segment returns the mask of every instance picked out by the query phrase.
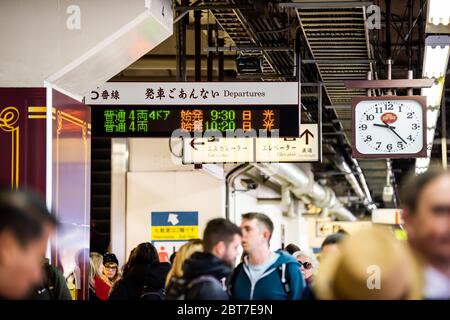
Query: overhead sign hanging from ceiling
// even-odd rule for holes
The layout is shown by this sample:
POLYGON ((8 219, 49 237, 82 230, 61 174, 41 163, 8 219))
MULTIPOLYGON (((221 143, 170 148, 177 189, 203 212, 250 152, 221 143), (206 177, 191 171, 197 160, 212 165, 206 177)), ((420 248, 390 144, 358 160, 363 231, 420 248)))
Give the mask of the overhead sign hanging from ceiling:
POLYGON ((94 136, 113 137, 170 137, 175 130, 180 129, 192 134, 210 131, 216 131, 223 134, 237 132, 250 132, 254 130, 258 135, 268 133, 272 136, 287 137, 298 137, 300 120, 299 105, 299 90, 297 82, 185 82, 150 83, 111 82, 93 90, 85 98, 85 103, 92 106, 92 124, 94 136))
POLYGON ((85 98, 85 103, 89 105, 153 105, 157 106, 176 105, 188 106, 203 105, 299 105, 298 82, 170 82, 156 83, 134 82, 109 82, 91 91, 85 98))
POLYGON ((317 124, 302 124, 300 137, 292 138, 256 138, 252 139, 246 138, 201 138, 183 139, 183 164, 189 164, 212 163, 243 163, 266 162, 315 162, 320 161, 320 139, 317 124))

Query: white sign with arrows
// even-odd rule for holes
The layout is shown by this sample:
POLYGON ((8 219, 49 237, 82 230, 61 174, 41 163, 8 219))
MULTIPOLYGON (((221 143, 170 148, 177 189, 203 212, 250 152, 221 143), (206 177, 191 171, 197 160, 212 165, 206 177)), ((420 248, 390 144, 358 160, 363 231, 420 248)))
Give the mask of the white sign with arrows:
POLYGON ((255 150, 256 148, 256 162, 314 162, 319 161, 319 149, 318 124, 302 124, 300 137, 296 138, 260 138, 256 139, 255 150))
POLYGON ((196 138, 183 140, 183 164, 190 164, 213 163, 237 163, 272 162, 315 162, 320 160, 320 150, 319 145, 320 139, 317 124, 302 124, 300 137, 292 138, 196 138))
POLYGON ((168 217, 168 222, 169 222, 173 225, 177 225, 179 223, 178 216, 179 215, 170 213, 168 217))

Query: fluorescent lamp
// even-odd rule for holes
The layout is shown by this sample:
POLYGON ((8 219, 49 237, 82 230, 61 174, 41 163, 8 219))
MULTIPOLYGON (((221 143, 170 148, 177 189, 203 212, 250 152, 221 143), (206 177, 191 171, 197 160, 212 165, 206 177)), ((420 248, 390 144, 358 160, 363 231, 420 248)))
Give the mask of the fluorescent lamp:
POLYGON ((421 158, 417 158, 416 161, 416 167, 415 171, 416 175, 426 172, 430 163, 430 158, 428 157, 425 157, 421 158))
POLYGON ((445 75, 449 53, 449 46, 442 47, 438 46, 434 47, 426 46, 425 49, 423 72, 423 76, 429 78, 439 78, 445 75))
MULTIPOLYGON (((434 129, 427 130, 426 134, 427 140, 427 145, 432 145, 433 143, 435 133, 435 129, 433 128, 434 129)), ((427 150, 427 154, 430 154, 431 152, 431 150, 427 150)))
MULTIPOLYGON (((450 36, 446 35, 431 35, 426 38, 425 43, 425 49, 423 65, 423 72, 422 76, 425 78, 432 78, 436 80, 431 88, 422 88, 421 95, 427 97, 427 107, 435 107, 435 110, 427 110, 427 129, 426 133, 427 153, 427 157, 416 159, 416 174, 422 173, 428 170, 431 154, 431 148, 433 144, 436 123, 438 118, 447 67, 450 49, 450 36)), ((450 16, 450 1, 438 0, 429 0, 429 8, 427 22, 439 24, 447 24, 450 16)))
POLYGON ((444 80, 442 77, 438 82, 436 82, 429 88, 423 88, 421 91, 421 95, 426 97, 427 101, 427 106, 435 107, 440 106, 441 102, 442 92, 443 88, 444 80))
POLYGON ((428 3, 428 7, 427 22, 436 26, 440 24, 444 25, 448 25, 450 21, 450 1, 446 0, 429 0, 428 3))

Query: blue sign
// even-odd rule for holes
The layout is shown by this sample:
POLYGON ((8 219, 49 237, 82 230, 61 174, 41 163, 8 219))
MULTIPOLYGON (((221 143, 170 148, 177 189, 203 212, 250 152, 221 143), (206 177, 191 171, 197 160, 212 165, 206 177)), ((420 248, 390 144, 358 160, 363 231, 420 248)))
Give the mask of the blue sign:
POLYGON ((151 239, 154 241, 185 241, 198 238, 198 212, 176 212, 151 212, 151 239))
POLYGON ((152 212, 151 219, 151 226, 172 226, 176 225, 187 226, 194 226, 198 225, 198 212, 194 211, 182 212, 178 211, 173 211, 169 212, 152 212))

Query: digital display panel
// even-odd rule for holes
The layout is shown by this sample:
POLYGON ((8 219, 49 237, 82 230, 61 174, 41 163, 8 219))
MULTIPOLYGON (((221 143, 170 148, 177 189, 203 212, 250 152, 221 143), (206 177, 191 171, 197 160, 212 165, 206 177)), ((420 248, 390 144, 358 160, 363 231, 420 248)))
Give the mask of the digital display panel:
POLYGON ((298 136, 298 105, 268 106, 180 106, 141 106, 133 105, 129 106, 123 105, 101 106, 92 106, 92 132, 94 136, 113 137, 170 137, 175 130, 183 129, 191 133, 213 130, 223 132, 241 130, 245 131, 254 130, 258 133, 260 129, 269 132, 273 130, 279 130, 279 137, 293 137, 298 136))

